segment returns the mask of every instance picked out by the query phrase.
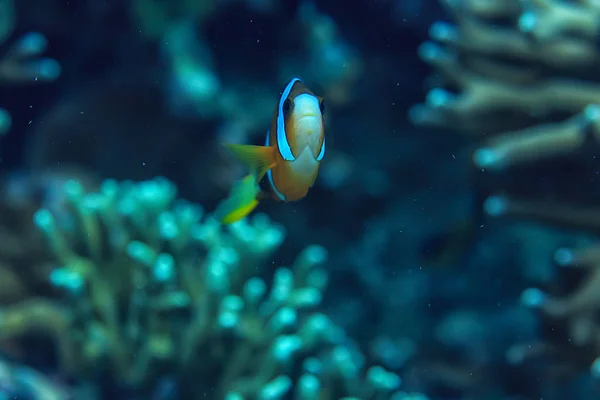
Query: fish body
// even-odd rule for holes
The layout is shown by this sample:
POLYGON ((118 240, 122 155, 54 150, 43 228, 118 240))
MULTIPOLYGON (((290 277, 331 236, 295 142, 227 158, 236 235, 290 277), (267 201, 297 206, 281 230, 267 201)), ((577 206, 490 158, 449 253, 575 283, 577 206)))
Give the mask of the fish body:
POLYGON ((266 174, 270 193, 266 196, 247 183, 242 186, 249 191, 242 196, 238 185, 236 195, 241 200, 236 203, 233 199, 234 189, 228 199, 231 215, 218 214, 223 223, 234 222, 249 214, 258 204, 258 200, 263 197, 270 197, 276 200, 285 202, 296 201, 305 197, 317 178, 320 163, 325 154, 324 113, 324 100, 312 93, 300 79, 294 78, 286 86, 277 103, 269 129, 268 129, 264 146, 229 144, 225 145, 232 153, 250 169, 250 174, 257 185, 266 174), (255 196, 252 202, 248 200, 255 191, 255 196))

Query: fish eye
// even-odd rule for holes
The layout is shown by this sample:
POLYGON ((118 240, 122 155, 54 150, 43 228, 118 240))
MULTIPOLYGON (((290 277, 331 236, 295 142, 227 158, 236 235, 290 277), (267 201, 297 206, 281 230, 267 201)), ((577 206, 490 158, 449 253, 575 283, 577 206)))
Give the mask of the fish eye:
POLYGON ((283 104, 283 110, 284 114, 288 114, 291 112, 292 108, 293 105, 291 100, 290 99, 286 99, 283 104))
POLYGON ((324 100, 321 100, 319 104, 320 111, 323 116, 325 112, 325 105, 324 100))

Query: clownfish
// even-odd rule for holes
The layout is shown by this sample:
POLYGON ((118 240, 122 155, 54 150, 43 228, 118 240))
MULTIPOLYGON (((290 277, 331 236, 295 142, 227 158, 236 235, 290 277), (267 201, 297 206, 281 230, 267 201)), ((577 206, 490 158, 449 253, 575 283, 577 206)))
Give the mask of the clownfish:
POLYGON ((227 149, 250 169, 250 175, 235 183, 228 198, 218 206, 215 215, 221 223, 228 224, 242 219, 254 210, 262 198, 269 198, 285 202, 296 201, 305 197, 317 178, 320 163, 325 155, 324 115, 325 107, 323 99, 315 95, 299 78, 294 78, 287 84, 280 97, 272 118, 271 124, 267 132, 264 146, 231 144, 224 144, 227 149), (268 189, 264 192, 259 185, 266 174, 268 189))

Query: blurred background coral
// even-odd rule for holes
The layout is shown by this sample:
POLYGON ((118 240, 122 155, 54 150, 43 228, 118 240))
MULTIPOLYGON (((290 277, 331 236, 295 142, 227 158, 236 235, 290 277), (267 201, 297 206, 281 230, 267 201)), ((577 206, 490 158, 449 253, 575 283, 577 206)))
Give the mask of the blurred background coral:
POLYGON ((591 400, 600 398, 600 73, 600 2, 593 0, 382 0, 376 1, 276 0, 0 0, 0 399, 100 399, 331 400, 336 399, 445 400, 591 400), (246 219, 223 227, 211 215, 246 169, 221 147, 222 143, 262 145, 281 92, 292 77, 301 77, 314 93, 325 98, 327 150, 316 183, 304 200, 291 203, 265 201, 246 219))

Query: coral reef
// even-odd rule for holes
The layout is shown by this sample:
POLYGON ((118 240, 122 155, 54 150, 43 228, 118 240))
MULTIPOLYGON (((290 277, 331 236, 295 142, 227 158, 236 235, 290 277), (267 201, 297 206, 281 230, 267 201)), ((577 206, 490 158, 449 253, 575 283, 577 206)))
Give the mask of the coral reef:
MULTIPOLYGON (((52 82, 58 78, 61 70, 58 62, 52 59, 41 57, 47 48, 47 39, 39 33, 31 32, 18 39, 0 54, 0 83, 22 84, 27 83, 52 82)), ((16 12, 13 0, 0 0, 0 44, 4 43, 11 35, 15 26, 16 12)), ((0 134, 4 134, 11 128, 11 117, 8 111, 0 108, 0 134)))
POLYGON ((139 183, 105 180, 97 192, 86 192, 78 180, 67 181, 63 187, 67 207, 58 213, 42 208, 34 216, 35 224, 43 233, 58 265, 48 279, 65 294, 62 299, 32 298, 0 309, 0 338, 15 338, 27 333, 50 335, 57 345, 62 372, 83 381, 108 373, 113 384, 147 394, 154 393, 161 378, 172 380, 182 398, 213 397, 231 399, 278 399, 293 393, 300 399, 336 399, 347 395, 363 399, 411 396, 397 392, 401 378, 379 367, 371 367, 365 372, 363 358, 343 331, 317 310, 327 281, 327 273, 323 267, 328 255, 322 247, 311 246, 302 251, 291 266, 270 270, 271 257, 284 239, 285 231, 262 214, 235 224, 226 231, 198 206, 178 199, 175 186, 163 177, 139 183))
MULTIPOLYGON (((419 50, 421 58, 435 68, 440 75, 432 77, 426 102, 412 108, 410 115, 414 124, 458 129, 472 137, 476 149, 472 154, 473 176, 477 184, 480 204, 486 217, 508 217, 539 222, 552 226, 599 234, 596 180, 600 111, 600 77, 598 70, 600 59, 597 47, 600 5, 593 1, 519 1, 515 0, 463 1, 442 0, 456 24, 438 22, 430 28, 431 41, 424 43, 419 50)), ((578 280, 564 279, 560 282, 529 282, 542 288, 527 289, 522 296, 523 305, 540 310, 547 333, 546 341, 511 347, 507 354, 510 362, 518 364, 528 359, 547 356, 550 376, 589 368, 596 377, 600 363, 600 331, 596 316, 600 309, 597 247, 585 245, 591 240, 583 238, 555 252, 554 261, 561 268, 580 266, 578 280)))
POLYGON ((57 212, 64 207, 64 199, 58 189, 66 180, 76 177, 83 183, 86 188, 91 189, 96 186, 96 179, 82 171, 53 169, 40 174, 34 174, 15 171, 2 177, 0 183, 0 304, 7 304, 17 302, 35 294, 49 294, 53 291, 50 286, 47 279, 52 267, 49 261, 49 253, 39 232, 31 222, 35 212, 42 206, 57 212))
POLYGON ((398 390, 422 392, 436 399, 531 399, 598 398, 598 268, 597 235, 598 108, 597 1, 581 0, 395 0, 335 2, 252 0, 132 0, 120 2, 66 2, 58 0, 0 0, 0 27, 1 57, 9 67, 34 65, 42 56, 12 58, 11 45, 24 50, 47 41, 11 41, 34 28, 47 35, 48 55, 60 61, 64 72, 58 84, 39 88, 34 97, 3 79, 1 103, 13 117, 13 138, 28 142, 26 149, 3 147, 2 170, 23 159, 30 170, 0 187, 0 352, 51 376, 97 391, 73 398, 175 399, 180 398, 333 399, 424 398, 398 390), (328 156, 310 197, 296 204, 260 203, 263 213, 230 227, 221 227, 196 204, 211 210, 242 171, 220 152, 220 142, 261 144, 281 87, 292 76, 301 76, 327 103, 328 156), (424 41, 429 21, 441 19, 444 6, 452 21, 434 24, 419 54, 438 73, 426 82, 430 90, 425 102, 410 111, 411 127, 404 109, 423 96, 420 83, 427 72, 413 48, 424 41), (85 166, 108 181, 88 186, 71 171, 56 177, 44 174, 53 167, 85 166), (434 127, 460 131, 452 136, 434 127))
MULTIPOLYGON (((434 87, 428 94, 426 103, 415 107, 410 111, 413 122, 420 125, 455 127, 483 138, 480 148, 474 154, 474 164, 479 168, 499 169, 576 151, 582 147, 589 131, 593 131, 598 112, 594 107, 587 107, 597 101, 600 88, 594 79, 594 68, 599 62, 590 37, 565 35, 555 32, 552 39, 535 37, 532 32, 542 31, 539 27, 550 24, 546 11, 562 7, 560 2, 552 1, 538 8, 522 6, 519 1, 459 2, 442 1, 457 21, 457 26, 439 22, 431 27, 430 34, 434 42, 425 42, 420 49, 421 58, 437 68, 441 76, 431 80, 434 87), (554 123, 556 119, 566 115, 564 122, 554 123), (498 18, 506 23, 499 25, 498 18)), ((585 8, 592 14, 597 6, 584 4, 572 7, 585 8)))
POLYGON ((39 372, 27 367, 13 363, 0 358, 0 398, 5 399, 44 400, 62 400, 74 398, 75 393, 71 392, 66 386, 57 381, 52 380, 39 372))

